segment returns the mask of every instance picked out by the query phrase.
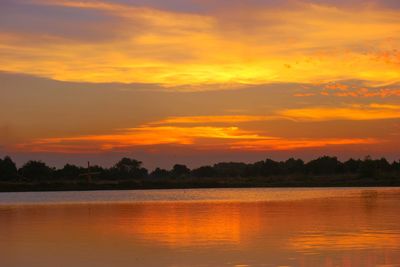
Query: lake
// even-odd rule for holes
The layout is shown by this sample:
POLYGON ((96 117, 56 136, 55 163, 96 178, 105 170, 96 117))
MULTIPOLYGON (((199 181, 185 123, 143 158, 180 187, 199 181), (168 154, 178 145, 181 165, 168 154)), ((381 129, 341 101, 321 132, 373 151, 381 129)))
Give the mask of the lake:
POLYGON ((173 267, 188 266, 234 266, 238 267, 255 266, 400 266, 400 188, 276 188, 272 189, 210 189, 62 192, 0 193, 0 266, 8 267, 35 266, 39 267, 116 266, 169 266, 173 267))

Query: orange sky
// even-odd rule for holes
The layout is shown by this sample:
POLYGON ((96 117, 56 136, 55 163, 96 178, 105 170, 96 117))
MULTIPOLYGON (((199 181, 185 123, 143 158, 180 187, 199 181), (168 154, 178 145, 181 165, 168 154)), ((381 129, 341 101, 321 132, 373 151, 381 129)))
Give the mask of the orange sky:
POLYGON ((149 166, 168 166, 177 161, 193 166, 223 160, 251 160, 269 157, 284 159, 293 156, 308 158, 326 154, 335 154, 342 158, 362 157, 368 154, 398 159, 400 120, 400 5, 392 1, 271 1, 251 0, 245 3, 241 1, 187 1, 135 0, 131 1, 17 0, 0 3, 0 154, 13 156, 20 162, 28 158, 43 159, 57 165, 70 161, 81 163, 88 159, 108 166, 121 155, 139 157, 149 166))

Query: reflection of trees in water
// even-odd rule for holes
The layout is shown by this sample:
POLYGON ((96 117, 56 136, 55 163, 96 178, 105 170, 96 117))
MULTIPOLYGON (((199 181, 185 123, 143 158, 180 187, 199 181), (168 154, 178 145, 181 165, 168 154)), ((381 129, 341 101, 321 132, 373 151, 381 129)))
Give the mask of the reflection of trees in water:
POLYGON ((361 193, 361 198, 364 206, 367 211, 370 211, 374 209, 377 205, 378 195, 378 191, 376 190, 363 190, 361 193))

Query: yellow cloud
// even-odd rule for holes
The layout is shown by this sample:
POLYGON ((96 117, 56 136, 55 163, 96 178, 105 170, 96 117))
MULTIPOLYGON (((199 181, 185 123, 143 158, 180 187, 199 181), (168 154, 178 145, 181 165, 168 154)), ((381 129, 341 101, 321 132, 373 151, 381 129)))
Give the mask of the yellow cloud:
POLYGON ((379 89, 357 88, 359 89, 351 90, 352 91, 334 93, 333 95, 341 97, 357 97, 368 98, 377 97, 382 98, 395 97, 399 97, 400 95, 400 89, 389 89, 385 88, 379 89))
POLYGON ((231 147, 234 149, 250 151, 280 150, 290 150, 310 148, 315 148, 338 145, 349 145, 372 144, 377 144, 383 141, 377 139, 371 138, 313 138, 293 139, 277 138, 275 139, 261 140, 241 141, 234 143, 231 147))
POLYGON ((305 83, 328 82, 346 79, 365 80, 370 86, 400 82, 400 76, 398 54, 394 49, 400 45, 400 41, 395 38, 400 30, 400 12, 396 10, 361 8, 357 12, 353 9, 311 4, 294 4, 290 6, 270 8, 249 6, 244 9, 229 8, 211 13, 200 14, 167 11, 146 7, 139 7, 103 1, 35 1, 39 5, 56 5, 69 8, 99 10, 112 17, 118 25, 111 24, 103 30, 116 33, 117 37, 99 42, 74 41, 66 38, 41 35, 32 36, 15 32, 6 38, 2 38, 0 65, 0 70, 27 73, 66 81, 159 83, 169 87, 190 84, 230 84, 234 83, 257 84, 279 82, 298 82, 305 83), (36 38, 45 38, 47 42, 37 42, 36 38))
POLYGON ((312 107, 292 109, 280 110, 271 113, 271 115, 226 115, 194 116, 169 117, 159 121, 149 123, 149 125, 187 124, 198 124, 221 123, 240 124, 238 123, 288 119, 303 121, 316 121, 339 120, 371 120, 394 119, 400 118, 400 105, 371 103, 367 105, 362 105, 354 104, 341 107, 312 107))
POLYGON ((121 148, 140 146, 172 144, 181 145, 191 145, 195 146, 197 141, 200 139, 236 140, 245 139, 251 140, 252 139, 266 138, 253 133, 246 132, 236 127, 212 127, 208 126, 202 127, 180 127, 168 126, 152 127, 144 126, 142 127, 124 129, 117 133, 104 135, 93 135, 72 137, 50 138, 39 139, 35 141, 17 145, 16 149, 36 151, 37 152, 51 151, 64 152, 83 152, 104 151, 121 148))
POLYGON ((152 124, 191 124, 214 123, 239 123, 243 122, 262 121, 269 120, 277 117, 271 116, 266 116, 244 115, 215 115, 213 116, 191 116, 171 117, 158 121, 151 123, 152 124))
POLYGON ((370 120, 393 119, 400 119, 400 105, 376 104, 370 104, 368 105, 354 105, 347 107, 313 107, 307 108, 289 109, 278 112, 280 116, 289 119, 303 121, 316 121, 339 120, 370 120))
POLYGON ((238 127, 213 127, 209 126, 201 127, 197 126, 187 127, 165 126, 144 126, 140 127, 121 130, 118 133, 105 135, 93 135, 72 137, 50 138, 39 139, 34 141, 16 145, 13 150, 19 150, 35 152, 81 153, 88 153, 140 147, 167 145, 174 145, 189 146, 194 149, 211 150, 235 150, 252 151, 275 150, 290 150, 315 147, 323 147, 331 145, 341 145, 374 144, 381 141, 369 138, 310 138, 292 139, 268 136, 257 133, 239 129, 238 127))
POLYGON ((311 88, 302 88, 306 91, 302 92, 293 94, 293 96, 298 97, 306 97, 319 95, 328 96, 344 97, 365 98, 379 98, 400 97, 400 89, 391 87, 391 88, 384 87, 382 88, 376 87, 370 88, 363 86, 362 88, 358 85, 349 85, 341 83, 332 83, 326 85, 318 92, 306 92, 311 88))

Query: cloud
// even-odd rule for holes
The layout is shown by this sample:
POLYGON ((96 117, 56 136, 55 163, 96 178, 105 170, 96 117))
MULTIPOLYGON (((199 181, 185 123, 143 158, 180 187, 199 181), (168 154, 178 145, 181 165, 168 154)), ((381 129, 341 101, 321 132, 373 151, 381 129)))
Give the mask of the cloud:
MULTIPOLYGON (((124 151, 139 148, 153 150, 157 150, 157 146, 167 145, 178 146, 187 146, 193 149, 202 150, 218 151, 231 150, 254 151, 285 150, 290 150, 338 145, 376 144, 381 142, 381 140, 370 138, 286 138, 266 135, 256 131, 245 130, 235 126, 228 127, 206 126, 156 126, 159 122, 134 128, 122 129, 110 134, 90 135, 71 137, 42 138, 28 142, 15 145, 11 150, 18 151, 43 152, 70 153, 91 153, 113 151, 124 151)), ((200 124, 206 121, 220 122, 243 122, 260 118, 254 117, 250 117, 245 119, 239 116, 240 120, 232 120, 232 116, 227 118, 222 116, 217 119, 212 117, 208 121, 204 117, 178 119, 177 118, 163 121, 162 124, 168 122, 172 124, 178 123, 191 123, 200 124)))
POLYGON ((359 88, 357 89, 345 92, 338 92, 333 94, 334 96, 343 97, 350 97, 367 98, 371 98, 376 97, 380 98, 399 97, 400 95, 400 89, 386 89, 388 88, 378 89, 359 88))
POLYGON ((296 93, 292 96, 299 97, 307 97, 316 96, 316 93, 296 93))
POLYGON ((238 123, 247 122, 262 121, 274 119, 278 117, 270 116, 265 116, 243 115, 221 115, 219 116, 191 116, 171 117, 158 121, 150 123, 153 124, 193 124, 216 123, 238 123))
POLYGON ((138 128, 123 129, 116 133, 103 135, 93 135, 72 137, 50 138, 39 139, 31 142, 16 145, 14 149, 41 152, 49 151, 70 153, 68 152, 94 152, 145 146, 163 145, 167 144, 184 145, 189 145, 196 146, 199 140, 204 139, 232 140, 249 139, 255 139, 266 138, 253 133, 241 130, 236 127, 218 127, 204 126, 186 127, 164 126, 157 126, 153 127, 143 126, 138 128))
POLYGON ((227 123, 235 124, 249 122, 258 122, 274 120, 285 120, 285 119, 301 121, 320 121, 343 120, 357 121, 360 120, 373 120, 396 119, 400 119, 400 105, 371 103, 372 104, 356 104, 346 105, 342 107, 311 107, 286 109, 274 111, 269 115, 229 115, 193 116, 169 117, 160 121, 152 122, 148 125, 184 124, 204 124, 227 123))
POLYGON ((332 90, 347 91, 349 88, 349 86, 345 84, 335 83, 331 84, 327 84, 324 88, 326 90, 332 90))
POLYGON ((399 97, 400 95, 400 89, 394 88, 370 88, 362 87, 360 88, 354 88, 350 89, 342 90, 339 92, 328 93, 327 95, 335 96, 339 97, 343 97, 364 98, 380 98, 399 97))
MULTIPOLYGON (((258 149, 277 149, 316 146, 340 145, 340 139, 348 143, 372 142, 373 138, 395 142, 391 133, 397 131, 391 126, 400 116, 400 106, 392 99, 382 100, 365 105, 362 101, 343 104, 320 97, 321 101, 306 98, 300 99, 292 97, 293 93, 313 85, 286 84, 255 86, 234 91, 176 92, 161 91, 157 86, 142 90, 142 85, 98 84, 60 82, 23 75, 13 75, 6 73, 0 73, 2 98, 0 98, 0 125, 13 126, 0 128, 3 135, 3 144, 11 151, 15 149, 19 151, 57 151, 66 153, 79 152, 100 152, 141 147, 156 149, 161 146, 183 146, 187 149, 207 149, 212 151, 245 148, 250 142, 254 152, 258 149)), ((334 92, 343 90, 329 90, 334 92)))
POLYGON ((312 138, 295 139, 275 138, 277 139, 261 140, 243 141, 237 142, 232 145, 232 148, 240 150, 252 151, 285 150, 290 150, 312 148, 318 148, 330 146, 350 145, 373 144, 381 143, 382 141, 377 139, 371 138, 312 138))
POLYGON ((308 97, 321 95, 327 97, 341 97, 364 98, 381 98, 400 97, 400 90, 397 86, 381 87, 369 87, 365 85, 362 81, 347 81, 347 83, 343 82, 327 83, 329 84, 321 85, 317 86, 317 88, 304 87, 304 91, 292 94, 296 97, 308 97))
POLYGON ((79 16, 78 11, 91 10, 101 12, 111 21, 98 26, 105 31, 117 33, 107 39, 92 43, 65 36, 37 33, 32 35, 28 32, 6 31, 0 32, 0 70, 19 72, 47 77, 63 81, 156 83, 171 87, 176 86, 179 91, 182 85, 293 83, 317 83, 349 79, 363 80, 372 85, 392 84, 400 81, 398 53, 395 49, 400 43, 397 34, 400 30, 400 11, 396 9, 391 10, 380 6, 358 6, 357 10, 349 6, 336 7, 331 4, 320 4, 301 2, 282 5, 224 5, 225 8, 209 10, 197 13, 180 10, 171 11, 144 5, 138 6, 107 1, 34 1, 30 3, 39 7, 55 6, 66 9, 74 15, 79 16))
POLYGON ((368 105, 358 105, 356 104, 345 107, 310 107, 294 109, 289 109, 283 110, 278 112, 281 116, 289 119, 301 121, 319 121, 342 120, 372 120, 395 119, 400 119, 400 105, 382 104, 377 104, 373 103, 368 105))

